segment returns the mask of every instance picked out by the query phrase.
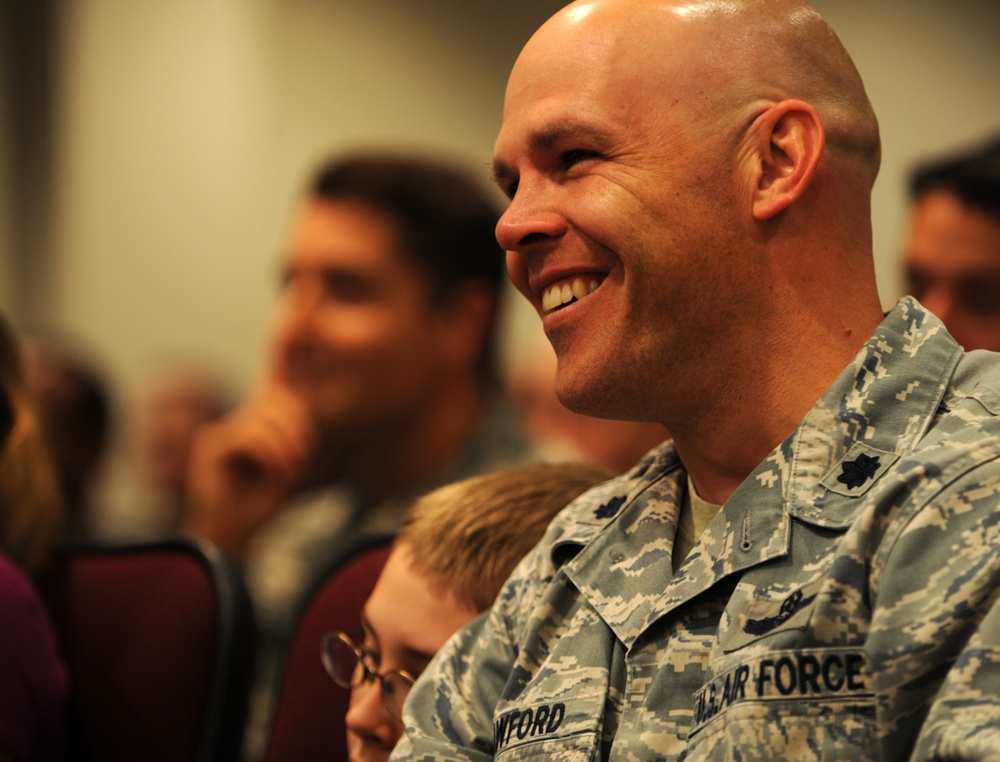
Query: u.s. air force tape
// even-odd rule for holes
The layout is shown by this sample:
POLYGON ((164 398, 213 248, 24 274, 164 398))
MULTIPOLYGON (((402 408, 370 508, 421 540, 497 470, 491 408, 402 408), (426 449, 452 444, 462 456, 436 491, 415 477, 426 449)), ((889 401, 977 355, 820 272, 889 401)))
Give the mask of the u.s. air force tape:
POLYGON ((695 729, 707 722, 729 706, 745 701, 764 701, 832 697, 863 696, 871 693, 870 673, 866 656, 862 650, 837 648, 766 653, 759 655, 724 672, 705 684, 694 696, 695 729))

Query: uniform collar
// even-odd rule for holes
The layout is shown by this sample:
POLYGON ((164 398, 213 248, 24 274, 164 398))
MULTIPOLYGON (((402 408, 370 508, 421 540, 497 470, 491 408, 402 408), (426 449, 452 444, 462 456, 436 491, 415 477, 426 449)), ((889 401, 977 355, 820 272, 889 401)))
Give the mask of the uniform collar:
MULTIPOLYGON (((901 456, 911 451, 926 432, 940 407, 963 350, 946 331, 941 321, 908 296, 897 303, 853 361, 809 413, 794 434, 780 447, 780 462, 788 464, 781 474, 785 499, 791 515, 814 524, 836 528, 846 526, 854 516, 860 498, 869 491, 901 456)), ((769 466, 765 460, 766 471, 781 471, 777 462, 769 466)))
POLYGON ((909 297, 900 301, 796 429, 737 489, 704 533, 675 576, 671 567, 671 557, 685 474, 672 445, 658 447, 636 470, 605 486, 574 507, 573 521, 552 550, 557 564, 570 558, 565 567, 569 576, 625 643, 664 612, 693 598, 727 576, 788 553, 792 518, 836 530, 848 526, 870 488, 923 436, 937 412, 962 351, 939 320, 909 297))

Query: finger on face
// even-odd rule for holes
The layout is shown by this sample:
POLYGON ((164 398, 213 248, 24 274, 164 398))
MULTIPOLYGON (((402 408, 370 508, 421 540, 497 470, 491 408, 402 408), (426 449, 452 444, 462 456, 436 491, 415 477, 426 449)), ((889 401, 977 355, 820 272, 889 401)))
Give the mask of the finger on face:
POLYGON ((234 478, 247 483, 262 479, 292 485, 300 478, 315 448, 317 435, 303 403, 294 395, 279 387, 269 387, 256 394, 238 410, 218 423, 208 425, 196 444, 201 454, 197 457, 223 461, 234 478))

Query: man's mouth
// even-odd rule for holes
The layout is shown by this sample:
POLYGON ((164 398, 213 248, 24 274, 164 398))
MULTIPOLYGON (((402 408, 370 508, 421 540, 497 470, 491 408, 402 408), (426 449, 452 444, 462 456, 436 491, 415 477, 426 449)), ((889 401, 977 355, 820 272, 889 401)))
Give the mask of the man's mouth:
POLYGON ((597 289, 600 284, 599 278, 592 275, 570 277, 553 283, 542 292, 542 310, 546 313, 552 312, 585 297, 597 289))
POLYGON ((301 343, 295 343, 288 347, 283 355, 281 368, 283 380, 294 388, 305 389, 322 384, 330 379, 334 365, 334 361, 330 356, 311 344, 301 343))

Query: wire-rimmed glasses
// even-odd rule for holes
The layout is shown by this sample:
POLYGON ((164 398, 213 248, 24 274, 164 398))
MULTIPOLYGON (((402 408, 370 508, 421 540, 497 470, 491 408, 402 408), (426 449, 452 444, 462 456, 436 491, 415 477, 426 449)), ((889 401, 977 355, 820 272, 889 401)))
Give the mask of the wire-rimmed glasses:
POLYGON ((321 659, 327 673, 336 684, 347 689, 354 689, 368 682, 377 680, 380 684, 381 699, 389 714, 395 719, 401 721, 403 703, 416 678, 404 670, 378 671, 379 656, 370 649, 357 643, 348 635, 342 631, 326 632, 321 639, 321 659))

